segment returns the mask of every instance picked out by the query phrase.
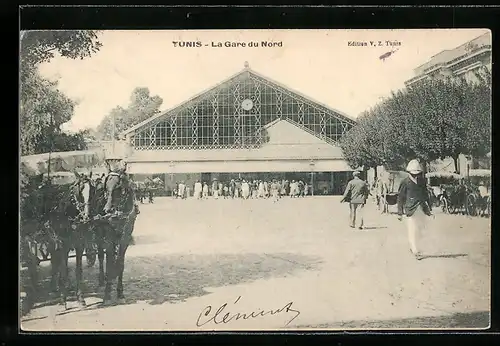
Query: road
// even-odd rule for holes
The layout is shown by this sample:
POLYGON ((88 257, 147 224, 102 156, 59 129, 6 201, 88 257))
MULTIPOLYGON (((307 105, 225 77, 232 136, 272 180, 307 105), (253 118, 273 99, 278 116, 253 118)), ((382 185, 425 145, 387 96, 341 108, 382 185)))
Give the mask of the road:
MULTIPOLYGON (((405 227, 394 215, 381 215, 371 201, 365 210, 365 230, 348 228, 348 205, 340 203, 340 197, 310 197, 295 199, 285 198, 276 203, 271 200, 175 200, 166 197, 156 199, 155 203, 142 205, 134 233, 135 244, 127 251, 124 280, 126 303, 101 307, 102 290, 97 287, 97 268, 84 268, 88 308, 82 310, 72 307, 67 311, 61 311, 48 294, 43 293, 34 309, 21 321, 23 330, 41 331, 194 330, 255 330, 327 328, 487 328, 489 323, 490 290, 490 219, 436 213, 424 235, 421 246, 426 258, 418 262, 409 252, 405 227), (252 311, 255 317, 237 319, 231 316, 244 313, 249 317, 252 311), (221 313, 214 319, 214 315, 225 302, 221 313)), ((42 275, 48 275, 48 267, 41 266, 42 275)))

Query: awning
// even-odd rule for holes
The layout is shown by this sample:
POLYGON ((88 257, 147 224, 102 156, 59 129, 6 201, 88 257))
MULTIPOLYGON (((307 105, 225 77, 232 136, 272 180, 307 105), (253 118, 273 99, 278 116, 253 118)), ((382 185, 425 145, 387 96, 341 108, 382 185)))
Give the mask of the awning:
POLYGON ((430 172, 425 175, 426 178, 438 177, 441 178, 453 178, 458 179, 463 178, 458 174, 446 171, 436 171, 434 172, 430 172))
POLYGON ((24 156, 21 157, 21 169, 25 174, 32 175, 36 175, 48 172, 49 170, 49 161, 50 163, 50 172, 69 172, 74 170, 78 171, 84 169, 89 170, 95 167, 103 166, 104 159, 103 154, 93 151, 70 151, 68 152, 58 152, 24 156))
POLYGON ((490 177, 491 175, 491 171, 487 169, 470 169, 468 173, 468 176, 473 177, 490 177))

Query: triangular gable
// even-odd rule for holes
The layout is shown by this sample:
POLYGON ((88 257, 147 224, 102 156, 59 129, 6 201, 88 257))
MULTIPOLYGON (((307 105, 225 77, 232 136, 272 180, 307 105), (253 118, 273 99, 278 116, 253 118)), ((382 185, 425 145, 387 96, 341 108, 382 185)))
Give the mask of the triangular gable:
POLYGON ((330 157, 342 157, 342 153, 340 148, 325 141, 284 119, 279 119, 264 127, 270 140, 263 144, 259 151, 262 155, 266 155, 286 157, 307 157, 308 155, 330 157))
POLYGON ((280 90, 292 98, 299 99, 303 102, 313 107, 318 108, 330 115, 331 114, 339 119, 352 125, 356 124, 356 121, 348 115, 312 99, 292 89, 265 76, 259 74, 247 67, 245 69, 230 77, 210 88, 196 95, 184 102, 166 111, 156 115, 122 132, 122 135, 128 135, 149 125, 154 125, 155 121, 160 121, 166 116, 179 112, 183 109, 190 106, 194 103, 200 102, 212 95, 212 93, 225 86, 229 86, 234 82, 242 78, 253 78, 265 83, 274 88, 280 90))
POLYGON ((282 119, 278 119, 265 126, 264 128, 269 136, 269 141, 263 145, 263 147, 267 146, 296 144, 305 145, 325 145, 330 146, 332 145, 298 127, 286 120, 282 119))

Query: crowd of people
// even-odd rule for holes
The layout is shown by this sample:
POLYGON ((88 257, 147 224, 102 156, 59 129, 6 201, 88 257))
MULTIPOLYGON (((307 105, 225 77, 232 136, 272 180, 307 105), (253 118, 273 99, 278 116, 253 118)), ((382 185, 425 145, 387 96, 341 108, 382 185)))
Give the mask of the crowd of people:
POLYGON ((270 181, 262 180, 231 179, 230 181, 225 182, 214 179, 210 185, 206 182, 196 181, 192 188, 188 186, 182 181, 176 184, 173 194, 174 197, 184 199, 191 195, 191 191, 193 191, 193 197, 199 200, 211 198, 218 199, 238 198, 247 199, 271 198, 276 201, 285 196, 293 198, 304 197, 310 194, 311 187, 306 183, 301 180, 279 180, 275 179, 270 181))

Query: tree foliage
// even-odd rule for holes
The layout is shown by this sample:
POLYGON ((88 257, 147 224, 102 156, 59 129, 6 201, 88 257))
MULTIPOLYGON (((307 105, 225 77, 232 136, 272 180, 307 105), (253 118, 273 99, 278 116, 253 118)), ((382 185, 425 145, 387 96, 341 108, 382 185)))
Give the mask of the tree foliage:
POLYGON ((403 167, 404 163, 416 157, 423 163, 448 157, 454 158, 456 167, 459 154, 483 156, 490 151, 491 141, 490 137, 491 127, 490 121, 491 113, 491 73, 485 69, 476 72, 476 82, 464 79, 433 79, 397 92, 373 108, 360 116, 358 124, 343 137, 340 143, 346 159, 352 167, 362 166, 373 167, 380 165, 392 167, 403 167))
POLYGON ((129 106, 125 108, 118 106, 112 109, 108 115, 101 121, 97 128, 97 136, 102 140, 111 140, 113 132, 113 118, 115 125, 115 139, 119 139, 119 134, 125 130, 143 121, 160 112, 159 109, 164 101, 159 95, 151 96, 149 89, 146 87, 137 87, 131 93, 129 106))
POLYGON ((48 62, 58 53, 63 57, 74 59, 78 58, 83 59, 99 51, 102 45, 98 40, 98 31, 86 30, 48 30, 46 31, 26 31, 22 33, 21 40, 20 50, 21 61, 29 66, 33 67, 38 65, 43 62, 48 62))
POLYGON ((73 115, 76 103, 61 92, 57 87, 57 83, 45 79, 39 74, 38 67, 40 63, 47 62, 54 57, 57 52, 61 56, 74 59, 87 57, 99 50, 101 44, 97 39, 97 32, 93 31, 30 31, 22 33, 20 50, 20 129, 21 155, 37 154, 52 150, 57 151, 85 149, 86 130, 75 134, 64 133, 61 129, 61 125, 69 121, 73 115))

